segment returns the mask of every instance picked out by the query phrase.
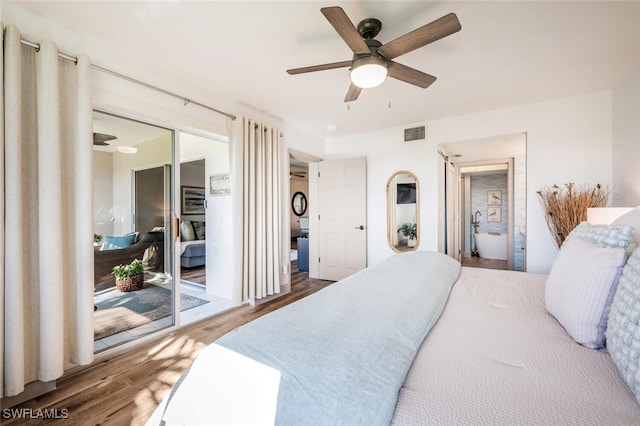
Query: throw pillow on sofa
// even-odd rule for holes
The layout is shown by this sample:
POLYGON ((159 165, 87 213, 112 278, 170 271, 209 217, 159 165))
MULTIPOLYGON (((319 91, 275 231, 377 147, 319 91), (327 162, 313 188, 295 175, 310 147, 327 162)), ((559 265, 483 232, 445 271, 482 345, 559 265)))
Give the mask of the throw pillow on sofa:
POLYGON ((101 249, 102 251, 120 249, 128 247, 135 243, 139 232, 134 232, 120 236, 106 236, 103 245, 101 249))
POLYGON ((205 222, 199 221, 193 221, 192 224, 193 228, 195 232, 196 239, 200 240, 204 240, 206 238, 205 231, 205 222))
POLYGON ((189 221, 183 221, 180 225, 181 241, 191 241, 195 240, 195 234, 194 229, 191 222, 189 221))

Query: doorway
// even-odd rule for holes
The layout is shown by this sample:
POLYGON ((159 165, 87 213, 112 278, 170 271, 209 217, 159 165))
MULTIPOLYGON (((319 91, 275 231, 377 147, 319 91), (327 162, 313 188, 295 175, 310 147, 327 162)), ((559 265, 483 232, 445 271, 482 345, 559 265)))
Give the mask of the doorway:
POLYGON ((165 261, 173 252, 170 236, 172 232, 171 215, 173 208, 173 194, 172 155, 175 134, 173 130, 102 112, 94 111, 93 117, 94 127, 93 155, 94 165, 93 187, 94 223, 94 352, 100 352, 115 346, 132 341, 175 324, 175 299, 172 262, 165 261), (113 272, 118 265, 124 270, 130 266, 138 278, 135 286, 117 278, 113 272))
POLYGON ((461 262, 463 266, 480 267, 495 269, 526 270, 526 133, 521 133, 473 140, 441 144, 439 148, 446 166, 441 191, 445 194, 446 220, 443 225, 446 238, 445 251, 461 262))
POLYGON ((204 191, 206 175, 205 170, 206 165, 205 158, 200 158, 187 161, 181 161, 180 174, 181 191, 186 192, 192 189, 198 197, 202 194, 201 203, 196 206, 191 204, 182 210, 180 226, 181 243, 180 266, 181 285, 183 282, 206 289, 206 238, 207 240, 204 191))
POLYGON ((309 202, 310 198, 309 175, 309 157, 290 150, 289 155, 289 194, 290 206, 289 210, 290 224, 290 270, 292 274, 297 273, 308 276, 309 272, 309 202))
POLYGON ((233 307, 232 298, 233 281, 230 277, 232 265, 229 257, 231 211, 231 197, 227 195, 214 195, 212 180, 229 175, 229 147, 226 138, 215 135, 179 132, 180 185, 180 236, 176 250, 177 268, 180 272, 179 286, 180 294, 207 301, 201 305, 180 312, 180 325, 186 325, 220 313, 233 307))

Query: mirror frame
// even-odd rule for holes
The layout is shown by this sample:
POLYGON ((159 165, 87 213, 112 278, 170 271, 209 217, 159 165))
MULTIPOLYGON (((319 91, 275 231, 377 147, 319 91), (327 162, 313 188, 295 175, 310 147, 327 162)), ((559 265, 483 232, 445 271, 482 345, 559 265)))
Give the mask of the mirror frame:
POLYGON ((392 174, 387 181, 386 187, 387 221, 387 241, 392 250, 398 253, 409 251, 415 251, 419 247, 421 231, 420 230, 420 189, 418 177, 414 173, 407 170, 400 170, 392 174), (417 232, 416 239, 416 243, 414 247, 408 247, 402 250, 392 244, 392 229, 396 229, 395 223, 392 228, 390 221, 391 217, 390 213, 392 208, 395 208, 397 205, 396 201, 391 200, 389 189, 395 178, 399 175, 404 175, 402 174, 408 175, 414 179, 416 186, 416 201, 415 205, 416 213, 416 226, 417 232))
POLYGON ((299 191, 298 191, 293 194, 291 201, 291 204, 292 210, 295 215, 299 217, 304 215, 307 209, 308 204, 306 196, 303 192, 299 191), (301 204, 302 210, 300 213, 296 208, 296 197, 301 197, 302 202, 301 204))

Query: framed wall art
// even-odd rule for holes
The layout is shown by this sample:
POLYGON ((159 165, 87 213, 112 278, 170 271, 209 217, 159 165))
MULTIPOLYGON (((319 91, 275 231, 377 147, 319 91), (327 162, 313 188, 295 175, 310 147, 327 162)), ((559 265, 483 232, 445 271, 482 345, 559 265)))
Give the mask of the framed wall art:
POLYGON ((231 195, 230 176, 229 172, 222 174, 215 174, 210 176, 210 195, 215 196, 224 196, 231 195))
POLYGON ((501 220, 501 208, 499 207, 488 207, 487 212, 487 221, 490 222, 500 222, 501 220))
POLYGON ((497 190, 493 190, 491 191, 487 191, 487 205, 491 206, 494 205, 502 205, 502 197, 501 192, 503 191, 497 190))
POLYGON ((205 187, 201 187, 181 186, 181 207, 183 215, 188 214, 205 214, 205 187))

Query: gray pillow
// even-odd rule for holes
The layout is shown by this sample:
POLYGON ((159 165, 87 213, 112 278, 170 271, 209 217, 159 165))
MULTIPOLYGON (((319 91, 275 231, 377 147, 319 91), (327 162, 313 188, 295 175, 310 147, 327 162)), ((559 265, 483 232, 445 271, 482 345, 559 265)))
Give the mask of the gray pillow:
POLYGON ((624 268, 611 308, 607 331, 606 330, 607 347, 612 359, 621 375, 634 394, 640 404, 640 248, 636 248, 624 268))

